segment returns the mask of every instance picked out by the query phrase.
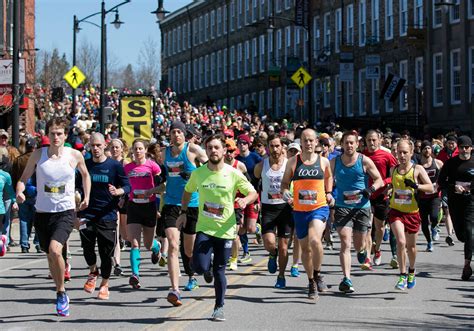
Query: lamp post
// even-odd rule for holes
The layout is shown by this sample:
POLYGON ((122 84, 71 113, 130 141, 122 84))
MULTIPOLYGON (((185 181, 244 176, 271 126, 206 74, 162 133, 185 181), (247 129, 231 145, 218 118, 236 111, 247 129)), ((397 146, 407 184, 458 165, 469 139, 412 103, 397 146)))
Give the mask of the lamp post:
MULTIPOLYGON (((164 0, 158 0, 158 8, 150 13, 156 15, 157 21, 155 22, 159 25, 160 29, 160 42, 161 52, 163 55, 163 34, 161 28, 161 22, 169 12, 164 9, 164 0)), ((191 70, 193 70, 193 65, 192 61, 193 53, 193 48, 194 40, 191 40, 191 70)), ((190 22, 191 29, 193 29, 189 11, 189 7, 188 6, 186 7, 188 16, 191 23, 190 22)), ((192 74, 191 77, 192 87, 194 87, 193 84, 193 80, 194 78, 192 74)), ((192 39, 195 36, 191 33, 192 39)), ((163 61, 160 62, 163 64, 163 61)), ((161 81, 160 84, 161 86, 161 81)))
POLYGON ((19 91, 20 88, 19 83, 19 59, 20 37, 20 1, 18 0, 13 2, 13 41, 12 78, 12 91, 13 107, 12 130, 12 138, 13 146, 19 148, 19 104, 20 100, 19 91))

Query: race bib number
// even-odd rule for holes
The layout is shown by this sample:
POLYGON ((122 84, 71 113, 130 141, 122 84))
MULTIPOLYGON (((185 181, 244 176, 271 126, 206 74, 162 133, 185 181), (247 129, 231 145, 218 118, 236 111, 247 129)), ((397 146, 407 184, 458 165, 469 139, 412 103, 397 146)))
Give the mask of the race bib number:
POLYGON ((135 203, 147 203, 149 202, 149 198, 145 196, 145 191, 147 190, 134 190, 133 193, 133 197, 132 201, 135 203))
POLYGON ((204 202, 203 213, 203 215, 210 218, 217 219, 223 219, 224 207, 225 206, 216 203, 206 202, 204 202))
POLYGON ((45 183, 44 188, 45 195, 49 197, 59 197, 65 194, 66 186, 66 184, 61 182, 60 183, 56 182, 47 182, 49 183, 45 183))
POLYGON ((309 190, 303 190, 298 192, 298 200, 299 204, 304 205, 312 205, 316 204, 317 196, 317 191, 309 190))
POLYGON ((184 171, 184 163, 181 161, 177 162, 167 162, 168 173, 169 177, 180 177, 180 173, 184 171))
POLYGON ((283 197, 281 193, 282 192, 276 191, 274 192, 268 192, 267 197, 270 202, 282 201, 283 197))
POLYGON ((344 203, 348 205, 351 205, 360 203, 362 199, 362 195, 359 189, 355 191, 344 191, 343 194, 344 203))
POLYGON ((411 190, 404 190, 398 189, 394 191, 394 201, 396 204, 403 205, 408 205, 412 203, 412 201, 413 195, 411 190))

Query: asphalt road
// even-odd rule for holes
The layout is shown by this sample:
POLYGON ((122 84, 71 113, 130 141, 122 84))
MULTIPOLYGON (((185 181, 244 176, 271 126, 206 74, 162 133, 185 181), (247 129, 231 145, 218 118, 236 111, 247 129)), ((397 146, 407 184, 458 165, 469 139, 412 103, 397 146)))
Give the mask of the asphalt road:
MULTIPOLYGON (((71 300, 71 316, 66 318, 56 317, 54 305, 55 294, 52 280, 47 279, 48 272, 45 254, 21 254, 16 246, 0 260, 0 330, 111 330, 115 329, 142 330, 168 329, 175 330, 244 330, 337 329, 366 329, 370 328, 397 329, 405 328, 474 329, 474 280, 464 282, 460 280, 463 260, 462 246, 458 241, 454 247, 448 247, 444 242, 444 236, 437 242, 433 253, 424 252, 425 244, 421 234, 417 267, 417 286, 405 293, 395 292, 394 287, 397 280, 397 271, 390 268, 389 263, 388 243, 384 243, 383 264, 372 271, 363 271, 357 266, 353 254, 353 281, 356 292, 350 295, 339 294, 338 287, 341 277, 337 251, 325 251, 323 273, 331 291, 321 294, 317 303, 311 303, 306 297, 307 278, 304 273, 298 278, 287 277, 287 289, 274 289, 276 275, 269 275, 266 269, 266 254, 261 246, 251 245, 252 264, 239 267, 238 271, 228 273, 228 288, 225 308, 226 322, 213 322, 209 320, 214 304, 214 289, 198 277, 200 288, 192 292, 182 292, 184 305, 178 308, 171 307, 165 300, 170 283, 165 269, 151 264, 148 253, 142 253, 141 279, 142 289, 136 291, 131 289, 126 278, 114 277, 111 281, 111 296, 109 301, 100 301, 82 290, 88 271, 81 251, 78 232, 71 235, 72 279, 66 286, 71 300)), ((122 253, 123 265, 128 268, 128 251, 122 253)), ((18 238, 18 226, 14 225, 14 237, 18 238)), ((187 279, 183 276, 180 280, 183 287, 187 279)))

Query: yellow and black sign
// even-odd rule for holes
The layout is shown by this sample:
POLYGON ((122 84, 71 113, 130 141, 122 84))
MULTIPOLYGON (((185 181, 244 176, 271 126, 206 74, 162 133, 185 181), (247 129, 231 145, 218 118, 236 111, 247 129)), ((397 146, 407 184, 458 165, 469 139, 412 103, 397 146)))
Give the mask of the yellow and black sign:
POLYGON ((73 66, 63 77, 73 89, 75 89, 85 80, 86 76, 82 72, 77 66, 73 66))
POLYGON ((130 147, 135 138, 142 138, 148 140, 152 139, 152 122, 153 96, 124 96, 121 100, 120 114, 121 134, 122 138, 125 139, 130 147))
POLYGON ((291 80, 297 84, 299 88, 304 88, 304 87, 312 78, 310 74, 303 68, 305 67, 301 67, 291 76, 291 80))

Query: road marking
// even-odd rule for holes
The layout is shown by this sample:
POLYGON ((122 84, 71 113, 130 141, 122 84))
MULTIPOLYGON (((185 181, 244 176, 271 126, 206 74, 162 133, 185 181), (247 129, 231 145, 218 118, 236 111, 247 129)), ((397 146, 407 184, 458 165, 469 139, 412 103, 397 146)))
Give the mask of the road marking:
POLYGON ((20 268, 33 264, 40 262, 47 261, 47 258, 40 258, 42 259, 27 262, 23 264, 18 265, 7 268, 2 268, 2 270, 0 270, 0 274, 4 273, 11 270, 20 268))

